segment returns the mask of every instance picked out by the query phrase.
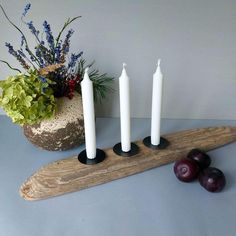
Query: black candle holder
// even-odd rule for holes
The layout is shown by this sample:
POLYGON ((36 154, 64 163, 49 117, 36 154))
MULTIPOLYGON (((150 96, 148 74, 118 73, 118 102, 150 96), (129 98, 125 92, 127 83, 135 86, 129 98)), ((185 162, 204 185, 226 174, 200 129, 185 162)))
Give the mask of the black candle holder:
POLYGON ((153 145, 151 142, 151 136, 149 136, 143 139, 143 141, 144 145, 152 149, 156 149, 154 150, 160 149, 164 149, 168 147, 170 143, 168 140, 162 137, 160 137, 160 144, 158 145, 153 145))
POLYGON ((116 144, 113 148, 114 153, 115 153, 120 156, 127 157, 133 156, 137 154, 139 152, 139 148, 135 143, 131 143, 131 150, 127 152, 122 151, 121 144, 122 143, 120 143, 116 144))
POLYGON ((96 149, 96 157, 92 159, 89 159, 87 156, 86 150, 83 150, 83 151, 79 153, 78 158, 79 161, 84 164, 91 165, 97 164, 103 161, 106 157, 106 155, 104 151, 100 149, 96 149))

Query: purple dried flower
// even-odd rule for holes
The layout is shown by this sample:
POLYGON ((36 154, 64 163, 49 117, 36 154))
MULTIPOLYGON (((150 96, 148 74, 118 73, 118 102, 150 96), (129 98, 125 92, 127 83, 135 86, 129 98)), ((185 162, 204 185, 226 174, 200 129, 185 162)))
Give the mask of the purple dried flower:
POLYGON ((77 54, 73 54, 72 52, 70 60, 68 64, 68 68, 73 68, 80 57, 82 56, 83 52, 81 52, 77 54))
MULTIPOLYGON (((41 68, 45 66, 43 58, 42 52, 40 48, 40 46, 39 44, 36 48, 36 49, 35 53, 40 63, 40 66, 41 68)), ((43 45, 42 42, 43 42, 42 40, 41 45, 43 45)))
POLYGON ((44 83, 48 82, 47 81, 45 77, 39 76, 39 79, 44 83))
MULTIPOLYGON (((27 52, 30 57, 30 58, 32 61, 36 61, 36 60, 32 53, 26 44, 25 49, 26 53, 27 52)), ((31 62, 31 64, 32 64, 32 63, 31 62)))
POLYGON ((40 42, 35 49, 36 49, 36 55, 38 59, 40 66, 41 67, 45 67, 47 65, 53 64, 53 51, 49 51, 44 45, 45 44, 44 41, 40 41, 40 42))
POLYGON ((42 56, 39 50, 37 48, 36 52, 36 55, 40 63, 40 66, 41 68, 44 67, 44 62, 42 58, 42 56))
POLYGON ((30 58, 33 63, 35 60, 36 60, 34 56, 31 55, 30 58))
POLYGON ((51 50, 54 50, 54 39, 52 34, 50 25, 46 22, 48 21, 44 21, 43 25, 45 33, 46 33, 46 38, 49 46, 51 50))
POLYGON ((38 34, 39 36, 39 31, 37 30, 36 29, 33 24, 33 21, 31 21, 27 23, 27 25, 31 32, 37 39, 39 42, 38 34))
POLYGON ((20 63, 24 69, 28 70, 30 67, 25 61, 22 57, 22 55, 21 55, 14 50, 13 46, 9 43, 5 43, 5 45, 8 49, 8 52, 16 58, 20 63))
POLYGON ((60 62, 61 54, 61 50, 62 52, 61 47, 61 43, 58 43, 58 44, 55 49, 55 62, 59 63, 60 62))
POLYGON ((22 50, 19 50, 17 51, 19 55, 20 55, 24 58, 26 58, 26 56, 22 50))
POLYGON ((6 42, 5 45, 8 49, 8 51, 11 55, 16 56, 17 56, 17 52, 16 52, 11 44, 6 42))
POLYGON ((23 17, 25 17, 31 6, 31 4, 29 3, 25 6, 24 11, 22 14, 23 17))
POLYGON ((72 35, 74 32, 74 30, 70 29, 67 34, 64 41, 62 46, 62 50, 61 50, 62 52, 60 60, 62 62, 66 61, 65 60, 65 56, 68 54, 70 45, 70 39, 72 35))

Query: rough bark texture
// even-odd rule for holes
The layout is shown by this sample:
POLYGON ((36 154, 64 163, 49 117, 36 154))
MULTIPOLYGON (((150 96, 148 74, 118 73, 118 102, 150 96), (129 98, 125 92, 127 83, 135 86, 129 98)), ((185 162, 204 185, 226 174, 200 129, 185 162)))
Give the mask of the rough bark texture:
POLYGON ((121 157, 116 155, 111 148, 105 150, 107 157, 103 162, 95 165, 87 165, 81 164, 75 156, 62 160, 54 162, 44 167, 43 167, 32 176, 21 186, 20 191, 21 196, 27 200, 37 200, 55 196, 79 190, 104 183, 144 171, 156 167, 172 162, 186 155, 192 148, 199 148, 206 151, 225 145, 236 140, 236 127, 215 127, 211 128, 195 129, 164 135, 171 143, 165 150, 155 150, 147 148, 141 141, 135 142, 140 148, 140 152, 136 155, 132 157, 121 157))
POLYGON ((84 142, 84 128, 83 115, 81 95, 75 93, 75 97, 71 100, 65 97, 57 99, 57 110, 54 118, 49 120, 42 121, 40 124, 34 125, 26 125, 23 127, 25 135, 31 143, 40 148, 52 151, 60 151, 70 149, 78 146, 84 142))

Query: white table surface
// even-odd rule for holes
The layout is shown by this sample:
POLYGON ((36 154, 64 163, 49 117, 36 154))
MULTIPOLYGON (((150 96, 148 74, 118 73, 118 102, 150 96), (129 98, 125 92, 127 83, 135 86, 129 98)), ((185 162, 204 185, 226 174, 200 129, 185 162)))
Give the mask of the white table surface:
MULTIPOLYGON (((0 184, 1 188, 0 195, 0 236, 72 236, 76 235, 85 236, 158 236, 220 236, 224 235, 231 236, 236 235, 236 142, 208 153, 212 156, 212 165, 223 170, 226 176, 227 185, 222 193, 210 193, 205 190, 196 182, 187 184, 178 181, 173 174, 173 163, 125 178, 70 194, 39 201, 31 202, 26 201, 19 196, 18 189, 25 179, 42 166, 50 162, 79 153, 84 147, 62 152, 49 152, 38 149, 28 142, 24 136, 21 128, 11 123, 10 119, 4 116, 0 116, 0 184)), ((99 118, 97 122, 97 142, 99 148, 111 147, 120 140, 119 119, 99 118)), ((236 121, 198 120, 166 120, 162 121, 162 132, 167 133, 192 128, 225 125, 236 125, 236 121)), ((137 140, 149 135, 150 125, 150 119, 132 119, 132 139, 137 140)))

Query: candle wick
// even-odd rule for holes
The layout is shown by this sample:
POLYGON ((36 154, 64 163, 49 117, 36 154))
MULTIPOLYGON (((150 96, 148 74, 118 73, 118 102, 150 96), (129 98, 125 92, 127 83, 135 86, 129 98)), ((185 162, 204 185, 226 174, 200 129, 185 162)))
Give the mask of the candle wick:
POLYGON ((123 63, 123 68, 124 68, 128 65, 126 63, 123 63))
POLYGON ((85 73, 88 73, 89 68, 88 66, 85 70, 85 73))
POLYGON ((160 67, 161 59, 158 59, 158 61, 157 66, 160 67))

